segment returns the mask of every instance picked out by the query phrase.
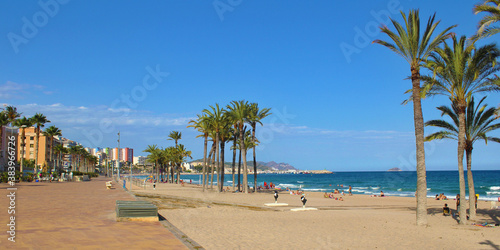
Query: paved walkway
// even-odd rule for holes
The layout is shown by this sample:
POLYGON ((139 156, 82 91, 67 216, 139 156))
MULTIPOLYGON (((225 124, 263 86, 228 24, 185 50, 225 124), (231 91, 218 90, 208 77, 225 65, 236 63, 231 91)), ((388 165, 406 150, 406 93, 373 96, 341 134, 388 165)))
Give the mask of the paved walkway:
POLYGON ((8 184, 0 183, 0 249, 119 249, 187 249, 187 247, 170 232, 158 222, 115 222, 115 200, 135 200, 132 196, 124 191, 122 187, 117 187, 108 191, 105 186, 105 182, 111 179, 100 177, 88 182, 16 183, 16 242, 10 242, 8 232, 9 215, 8 184))

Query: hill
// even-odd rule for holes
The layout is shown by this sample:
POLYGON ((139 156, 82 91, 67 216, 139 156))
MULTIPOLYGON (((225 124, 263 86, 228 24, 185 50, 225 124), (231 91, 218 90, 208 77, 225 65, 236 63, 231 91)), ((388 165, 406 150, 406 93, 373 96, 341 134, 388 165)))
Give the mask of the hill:
MULTIPOLYGON (((294 170, 298 170, 295 168, 287 163, 277 163, 273 161, 267 162, 257 161, 257 169, 263 171, 269 170, 270 171, 279 171, 294 170)), ((188 163, 195 165, 200 165, 203 163, 203 159, 198 159, 190 162, 188 163)), ((232 162, 225 162, 225 168, 231 168, 232 166, 232 162)), ((247 165, 249 168, 253 168, 253 161, 247 161, 247 165)), ((238 165, 238 162, 236 162, 236 169, 238 165)))

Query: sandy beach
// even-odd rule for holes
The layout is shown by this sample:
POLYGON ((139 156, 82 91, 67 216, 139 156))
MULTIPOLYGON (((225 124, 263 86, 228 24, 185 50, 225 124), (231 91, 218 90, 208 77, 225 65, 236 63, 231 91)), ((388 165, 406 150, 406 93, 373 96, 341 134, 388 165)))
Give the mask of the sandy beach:
MULTIPOLYGON (((210 190, 203 192, 199 186, 186 184, 185 186, 159 183, 154 191, 149 183, 145 188, 134 187, 132 191, 139 199, 149 199, 159 206, 159 213, 179 229, 206 249, 372 249, 376 248, 389 249, 498 249, 500 242, 498 238, 500 227, 483 227, 472 225, 460 226, 454 218, 442 215, 442 207, 446 202, 455 213, 455 200, 428 200, 429 227, 420 227, 415 225, 415 212, 416 202, 414 198, 402 197, 372 197, 364 195, 343 196, 344 201, 323 198, 323 193, 310 192, 306 193, 307 201, 306 207, 318 208, 318 211, 291 212, 290 208, 298 208, 302 206, 299 195, 292 195, 281 191, 278 202, 289 203, 288 207, 265 207, 264 203, 274 203, 273 193, 244 194, 228 192, 220 193, 210 190)), ((491 223, 498 224, 500 219, 500 210, 490 210, 490 202, 479 201, 477 223, 491 223)))

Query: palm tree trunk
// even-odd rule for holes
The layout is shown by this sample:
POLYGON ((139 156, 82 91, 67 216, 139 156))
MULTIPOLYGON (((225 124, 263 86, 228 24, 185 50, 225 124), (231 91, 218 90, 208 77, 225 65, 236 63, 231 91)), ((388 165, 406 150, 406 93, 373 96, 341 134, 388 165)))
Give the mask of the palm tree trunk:
POLYGON ((217 172, 217 190, 219 193, 221 189, 220 187, 221 183, 220 181, 221 177, 220 172, 220 158, 219 141, 219 132, 216 132, 216 140, 215 144, 216 148, 216 154, 217 172))
POLYGON ((256 158, 256 154, 255 147, 256 149, 255 141, 255 137, 256 123, 255 126, 252 127, 252 141, 254 145, 253 146, 253 156, 254 174, 254 192, 257 192, 257 169, 256 158))
POLYGON ((244 193, 248 194, 249 190, 248 189, 248 171, 246 159, 246 149, 244 145, 244 138, 243 129, 244 128, 240 127, 240 149, 242 152, 243 170, 243 189, 244 193))
POLYGON ((180 163, 178 163, 179 165, 177 167, 177 182, 179 185, 180 181, 180 176, 181 168, 180 163))
MULTIPOLYGON (((213 189, 214 171, 215 165, 216 163, 215 158, 216 154, 216 150, 214 147, 214 153, 212 155, 212 161, 211 174, 210 189, 213 189)), ((215 147, 217 147, 217 144, 214 144, 215 147)))
POLYGON ((220 178, 220 190, 222 193, 224 186, 225 168, 225 163, 224 165, 225 160, 225 156, 224 152, 225 148, 225 143, 222 139, 221 142, 221 146, 220 144, 221 150, 220 156, 221 161, 220 178))
POLYGON ((470 220, 473 221, 476 219, 476 197, 474 185, 473 176, 471 169, 471 165, 472 149, 466 149, 467 172, 468 185, 469 193, 469 212, 470 220))
POLYGON ((416 224, 422 226, 427 226, 427 194, 426 171, 425 160, 424 137, 424 126, 422 109, 421 105, 420 88, 420 74, 418 70, 414 65, 411 69, 412 77, 412 92, 414 115, 414 120, 416 143, 416 158, 417 164, 416 168, 417 174, 417 195, 416 224))
POLYGON ((241 192, 241 169, 242 153, 240 149, 239 151, 239 155, 238 172, 238 192, 241 192))
POLYGON ((458 157, 459 184, 460 194, 460 208, 459 206, 460 219, 459 223, 464 225, 467 224, 466 211, 465 186, 464 169, 463 164, 465 145, 465 104, 463 107, 459 107, 459 133, 457 153, 458 157))
POLYGON ((235 191, 235 169, 236 153, 236 137, 233 142, 233 152, 232 169, 232 190, 235 191))
POLYGON ((206 159, 207 153, 207 146, 208 138, 206 134, 204 137, 204 150, 203 161, 202 178, 203 179, 201 185, 202 183, 202 190, 205 191, 206 179, 206 165, 207 157, 206 159))

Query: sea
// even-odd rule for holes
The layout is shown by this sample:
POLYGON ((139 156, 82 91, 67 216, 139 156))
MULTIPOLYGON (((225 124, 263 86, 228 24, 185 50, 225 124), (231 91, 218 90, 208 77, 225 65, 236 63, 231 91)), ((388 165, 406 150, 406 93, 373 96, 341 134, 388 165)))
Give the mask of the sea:
MULTIPOLYGON (((263 186, 264 182, 272 183, 278 188, 284 189, 288 188, 294 190, 300 189, 305 191, 316 192, 332 192, 336 189, 346 192, 351 184, 353 194, 378 195, 382 191, 388 196, 414 197, 416 189, 416 184, 417 176, 415 171, 399 171, 397 172, 336 172, 332 174, 258 174, 257 182, 258 186, 263 186)), ((435 195, 443 193, 450 199, 454 199, 459 192, 459 182, 458 171, 427 171, 427 183, 428 197, 435 197, 435 195)), ((498 201, 500 194, 500 170, 478 170, 472 171, 474 180, 475 191, 479 196, 479 200, 498 201)), ((189 183, 190 181, 194 184, 199 184, 201 180, 201 175, 192 174, 194 175, 181 175, 181 179, 189 183)), ((232 175, 226 173, 224 186, 232 186, 232 175)), ((249 179, 249 186, 253 187, 253 175, 248 175, 249 179)), ((467 190, 467 176, 465 172, 466 186, 467 190)), ((216 185, 216 178, 214 178, 214 185, 216 185)), ((237 175, 236 180, 237 185, 237 175)))

